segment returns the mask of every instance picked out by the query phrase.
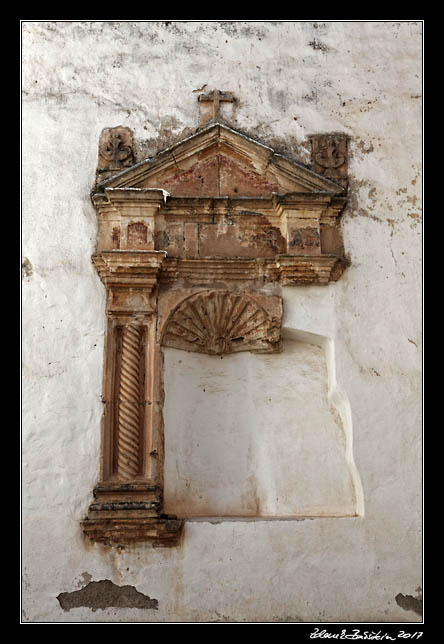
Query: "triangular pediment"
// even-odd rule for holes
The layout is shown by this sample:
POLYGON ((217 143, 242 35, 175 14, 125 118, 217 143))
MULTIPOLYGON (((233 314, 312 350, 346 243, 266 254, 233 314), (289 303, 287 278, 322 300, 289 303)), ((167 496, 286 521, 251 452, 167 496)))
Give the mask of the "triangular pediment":
POLYGON ((289 160, 268 147, 222 124, 215 123, 187 138, 149 158, 111 177, 99 184, 99 188, 154 188, 166 190, 171 196, 187 196, 270 197, 274 193, 302 192, 343 194, 344 190, 341 186, 312 171, 302 165, 289 160))

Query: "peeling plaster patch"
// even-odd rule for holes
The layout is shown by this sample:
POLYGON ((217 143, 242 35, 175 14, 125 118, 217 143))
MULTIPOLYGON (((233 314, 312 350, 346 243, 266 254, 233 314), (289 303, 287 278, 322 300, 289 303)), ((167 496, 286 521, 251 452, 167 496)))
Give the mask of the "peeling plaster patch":
POLYGON ((408 212, 407 215, 409 217, 415 221, 415 222, 420 223, 422 222, 421 214, 416 212, 408 212))
POLYGON ((326 29, 326 23, 320 23, 314 22, 312 26, 313 26, 314 29, 318 29, 321 31, 325 31, 326 29))
MULTIPOLYGON (((416 195, 408 195, 408 190, 406 187, 398 189, 395 194, 402 198, 398 202, 398 206, 401 208, 407 209, 406 215, 413 220, 413 224, 410 226, 413 228, 422 223, 422 218, 421 213, 414 210, 412 212, 412 208, 419 208, 419 204, 417 204, 418 198, 416 195)), ((415 180, 416 183, 416 177, 415 180)))
POLYGON ((317 100, 317 93, 313 90, 312 89, 311 94, 306 94, 302 97, 304 101, 312 102, 317 100))
POLYGON ((150 598, 142 593, 138 592, 133 586, 128 585, 119 587, 109 580, 100 580, 102 581, 88 583, 85 587, 80 590, 71 592, 60 593, 57 598, 63 610, 68 611, 73 608, 82 607, 91 608, 94 612, 98 609, 103 610, 110 607, 125 608, 154 609, 158 609, 158 600, 150 598))
POLYGON ((366 180, 355 180, 350 177, 349 186, 349 193, 348 202, 344 213, 347 213, 350 217, 363 216, 383 224, 383 220, 375 215, 370 214, 369 209, 370 210, 374 210, 377 201, 375 195, 376 189, 366 180), (364 198, 364 202, 369 211, 359 206, 361 200, 359 196, 360 190, 369 187, 367 198, 364 198), (368 199, 372 199, 372 204, 368 203, 368 199))
POLYGON ((216 30, 222 29, 225 33, 227 35, 234 38, 252 37, 261 40, 267 35, 263 28, 251 25, 248 21, 242 22, 223 21, 218 24, 216 30))
POLYGON ((374 147, 372 143, 366 142, 362 140, 358 140, 360 141, 357 141, 357 146, 362 153, 367 154, 374 152, 374 147))
POLYGON ((410 595, 404 595, 400 593, 395 597, 396 602, 403 610, 408 611, 412 610, 422 617, 422 597, 418 592, 418 597, 416 598, 410 595))
POLYGON ((177 119, 173 116, 167 116, 161 120, 156 132, 156 136, 142 141, 135 141, 135 153, 138 162, 154 156, 160 152, 172 146, 180 141, 185 137, 191 136, 195 133, 195 129, 190 127, 184 128, 182 122, 177 119))
POLYGON ((22 279, 30 278, 32 276, 33 270, 32 265, 28 258, 24 258, 23 262, 22 263, 22 279))
POLYGON ((329 51, 329 47, 320 41, 316 39, 314 39, 307 44, 315 50, 320 50, 325 53, 329 51))
POLYGON ((81 588, 86 584, 87 584, 92 581, 92 576, 87 572, 83 572, 81 575, 82 579, 78 581, 78 587, 81 588))

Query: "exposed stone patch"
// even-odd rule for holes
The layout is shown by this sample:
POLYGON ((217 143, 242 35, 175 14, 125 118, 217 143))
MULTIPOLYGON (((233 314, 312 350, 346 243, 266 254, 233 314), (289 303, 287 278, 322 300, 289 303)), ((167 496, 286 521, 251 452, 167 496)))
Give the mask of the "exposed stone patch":
POLYGON ((326 53, 330 50, 329 47, 320 41, 316 39, 314 39, 307 44, 315 50, 320 50, 325 53, 326 53))
POLYGON ((157 136, 150 139, 135 141, 135 151, 136 161, 139 162, 147 158, 154 156, 161 151, 177 143, 183 139, 194 134, 196 129, 190 127, 186 128, 182 128, 178 120, 173 117, 165 117, 160 123, 157 136))
POLYGON ((262 27, 254 25, 248 21, 222 21, 217 24, 216 30, 221 29, 227 35, 234 38, 240 38, 249 37, 258 38, 259 41, 266 37, 266 32, 262 27))
POLYGON ((410 595, 404 595, 400 593, 395 597, 396 603, 404 610, 409 611, 413 611, 422 617, 422 597, 416 598, 410 595))
POLYGON ((364 154, 368 154, 374 152, 374 147, 372 143, 371 142, 367 142, 360 140, 358 140, 356 144, 360 151, 364 154))
POLYGON ((77 591, 60 593, 57 598, 63 610, 68 611, 73 608, 82 607, 91 608, 94 612, 98 609, 102 610, 112 607, 123 608, 158 609, 158 600, 151 598, 136 590, 133 586, 127 585, 120 587, 108 580, 102 580, 97 582, 91 582, 81 589, 77 591))
POLYGON ((82 589, 83 585, 89 583, 91 580, 92 582, 92 576, 87 572, 83 572, 81 575, 82 579, 78 581, 78 587, 82 589))
POLYGON ((22 279, 29 278, 33 275, 33 271, 32 265, 28 258, 24 258, 23 262, 22 263, 22 279))

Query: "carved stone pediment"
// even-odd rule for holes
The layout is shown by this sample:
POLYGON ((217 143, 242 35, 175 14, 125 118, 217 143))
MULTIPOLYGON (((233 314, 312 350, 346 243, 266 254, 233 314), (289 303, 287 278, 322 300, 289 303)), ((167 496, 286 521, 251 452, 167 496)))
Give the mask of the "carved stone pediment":
POLYGON ((166 251, 166 258, 159 273, 159 280, 164 283, 182 278, 200 285, 203 276, 224 273, 226 269, 250 281, 277 281, 284 284, 324 283, 338 278, 343 271, 344 259, 339 219, 346 200, 342 186, 299 164, 291 162, 267 147, 223 125, 216 123, 151 158, 120 172, 99 184, 92 198, 98 212, 99 228, 98 251, 166 251), (223 269, 215 264, 219 259, 231 259, 223 269))
MULTIPOLYGON (((268 147, 220 123, 214 123, 153 157, 119 171, 96 185, 92 198, 98 218, 98 242, 93 261, 107 292, 107 323, 103 393, 105 411, 103 419, 101 473, 83 530, 92 540, 115 545, 145 540, 159 547, 178 544, 184 521, 162 514, 164 444, 162 346, 217 355, 247 351, 270 353, 281 351, 282 299, 280 285, 323 284, 339 279, 345 265, 339 219, 346 200, 343 186, 278 154, 268 147)), ((107 130, 100 143, 101 168, 107 160, 107 173, 129 162, 132 139, 122 127, 107 130)), ((228 97, 218 93, 219 101, 228 97)))
POLYGON ((302 165, 290 161, 270 148, 222 124, 216 123, 161 152, 154 157, 143 161, 101 183, 102 188, 163 188, 172 196, 206 196, 217 197, 224 196, 271 197, 273 193, 304 192, 324 192, 337 195, 345 194, 343 187, 320 174, 314 172, 302 165))

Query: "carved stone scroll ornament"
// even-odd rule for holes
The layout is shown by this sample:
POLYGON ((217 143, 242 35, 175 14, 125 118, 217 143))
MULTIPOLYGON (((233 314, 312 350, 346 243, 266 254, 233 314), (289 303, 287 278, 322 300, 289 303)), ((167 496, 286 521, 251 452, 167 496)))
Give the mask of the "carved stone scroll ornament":
MULTIPOLYGON (((107 293, 107 321, 103 383, 103 414, 100 476, 93 493, 95 498, 82 525, 84 533, 94 542, 122 545, 144 541, 156 546, 175 546, 182 537, 184 520, 163 514, 163 472, 164 454, 162 346, 216 356, 245 351, 268 353, 281 351, 282 300, 280 286, 329 283, 340 278, 345 265, 339 219, 346 200, 336 173, 346 168, 344 141, 336 138, 313 144, 317 173, 290 161, 263 145, 219 123, 213 123, 152 159, 133 165, 132 135, 127 128, 111 128, 101 133, 99 165, 102 179, 91 196, 98 218, 98 245, 93 261, 107 293)), ((209 104, 217 118, 221 101, 234 99, 230 93, 216 92, 200 98, 200 106, 209 104)))
POLYGON ((103 172, 107 172, 107 175, 125 168, 130 167, 134 164, 133 145, 133 134, 129 127, 120 126, 113 128, 107 128, 102 131, 99 141, 99 153, 98 172, 102 174, 103 180, 103 172))
POLYGON ((348 136, 339 132, 338 134, 332 134, 316 135, 311 137, 313 169, 320 174, 341 184, 346 186, 348 169, 348 136))

